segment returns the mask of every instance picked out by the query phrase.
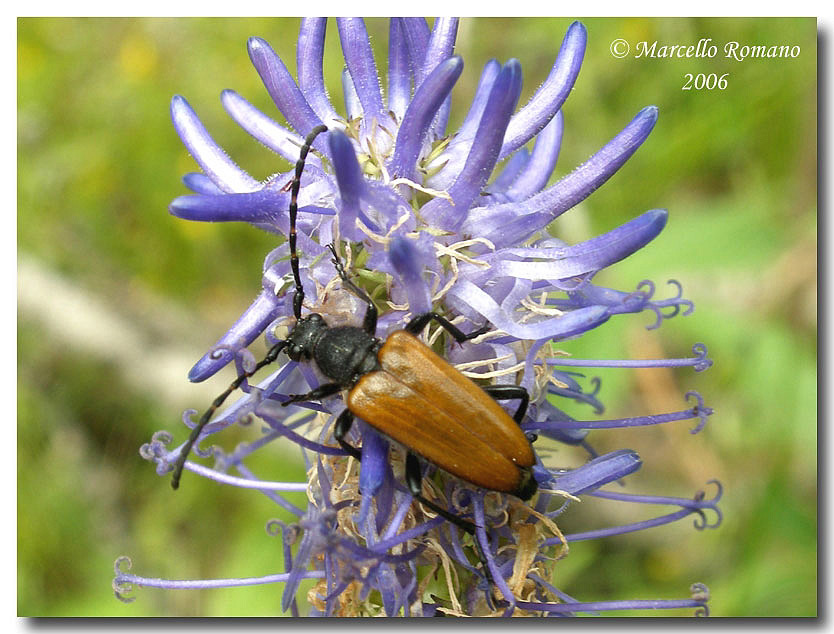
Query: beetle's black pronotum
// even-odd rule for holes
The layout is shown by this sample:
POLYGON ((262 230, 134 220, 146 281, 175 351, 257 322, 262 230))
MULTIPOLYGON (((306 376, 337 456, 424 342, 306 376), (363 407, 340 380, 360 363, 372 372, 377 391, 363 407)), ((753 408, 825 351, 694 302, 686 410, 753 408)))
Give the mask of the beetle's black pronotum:
POLYGON ((292 395, 283 405, 299 401, 318 400, 347 389, 346 408, 337 418, 333 435, 345 451, 359 460, 361 451, 344 440, 356 415, 406 448, 406 481, 415 499, 474 536, 474 525, 422 496, 420 458, 476 486, 511 494, 527 501, 538 488, 531 469, 535 461, 531 443, 519 425, 527 409, 529 397, 524 388, 513 385, 479 387, 416 338, 430 321, 435 321, 460 343, 484 333, 485 328, 466 334, 437 313, 431 312, 414 316, 404 329, 393 333, 384 340, 376 339, 377 309, 365 291, 350 280, 339 259, 335 248, 330 244, 334 265, 345 287, 367 305, 362 326, 329 327, 321 315, 314 313, 301 317, 304 293, 300 278, 296 236, 297 199, 304 162, 315 138, 327 128, 319 125, 305 139, 291 184, 289 245, 295 289, 293 308, 296 323, 286 340, 279 341, 253 369, 240 375, 212 404, 199 421, 179 454, 171 484, 177 489, 186 458, 205 425, 223 401, 249 377, 276 359, 282 350, 294 361, 312 361, 330 381, 303 395, 292 395), (512 418, 495 400, 519 399, 520 404, 512 418))

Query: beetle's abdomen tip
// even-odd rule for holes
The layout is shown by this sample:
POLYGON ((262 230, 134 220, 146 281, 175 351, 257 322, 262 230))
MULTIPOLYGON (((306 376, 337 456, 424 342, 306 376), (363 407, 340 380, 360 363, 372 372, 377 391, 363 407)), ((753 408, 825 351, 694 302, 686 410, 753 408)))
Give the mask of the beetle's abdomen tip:
POLYGON ((517 489, 513 494, 523 501, 529 500, 536 492, 538 488, 538 484, 535 478, 534 478, 532 470, 528 467, 520 467, 519 470, 521 474, 521 480, 517 489))

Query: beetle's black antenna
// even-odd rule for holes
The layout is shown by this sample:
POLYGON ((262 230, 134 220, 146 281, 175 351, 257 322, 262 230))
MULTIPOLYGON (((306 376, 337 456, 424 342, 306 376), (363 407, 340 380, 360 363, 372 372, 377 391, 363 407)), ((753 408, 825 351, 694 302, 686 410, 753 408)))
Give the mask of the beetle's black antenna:
POLYGON ((300 278, 299 263, 296 242, 297 233, 296 228, 297 211, 298 211, 297 199, 300 188, 301 176, 307 155, 316 137, 328 129, 324 124, 317 126, 308 134, 300 151, 300 155, 295 167, 295 174, 291 184, 291 199, 289 207, 290 224, 289 239, 292 270, 296 287, 296 291, 293 300, 293 307, 294 315, 297 320, 301 319, 301 310, 304 297, 304 293, 300 278))
POLYGON ((215 399, 194 428, 182 449, 175 464, 173 477, 171 483, 174 489, 178 488, 186 460, 203 429, 209 421, 215 412, 232 392, 239 388, 243 381, 250 377, 263 367, 273 362, 286 345, 286 341, 280 341, 271 348, 263 360, 257 363, 251 371, 246 371, 239 375, 222 394, 215 399))
MULTIPOLYGON (((300 280, 299 263, 296 244, 296 221, 298 208, 297 201, 300 185, 300 180, 307 156, 316 137, 328 128, 323 125, 318 125, 306 137, 295 166, 294 176, 290 184, 291 192, 291 199, 289 207, 290 225, 289 240, 291 255, 291 264, 296 290, 293 300, 293 309, 295 317, 299 319, 304 296, 303 288, 300 280)), ((239 375, 222 394, 218 396, 196 424, 180 453, 174 466, 174 471, 171 483, 174 489, 178 488, 186 460, 202 431, 217 410, 233 391, 239 388, 242 383, 263 367, 273 362, 286 345, 286 341, 278 341, 268 352, 264 359, 255 365, 251 371, 246 371, 239 375)))

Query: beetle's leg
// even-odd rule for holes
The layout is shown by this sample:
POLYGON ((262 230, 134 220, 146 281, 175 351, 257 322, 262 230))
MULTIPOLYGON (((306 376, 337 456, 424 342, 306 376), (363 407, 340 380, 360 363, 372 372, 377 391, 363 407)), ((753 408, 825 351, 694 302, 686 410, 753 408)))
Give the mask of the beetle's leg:
POLYGON ((316 388, 305 394, 300 394, 289 395, 288 400, 281 402, 282 406, 286 406, 292 403, 306 401, 320 400, 336 393, 343 389, 343 387, 336 383, 327 383, 316 388))
MULTIPOLYGON (((529 394, 524 387, 512 385, 489 385, 483 387, 484 391, 496 400, 514 399, 518 398, 521 402, 513 417, 516 423, 521 427, 521 422, 526 412, 529 402, 529 394)), ((529 500, 537 489, 537 483, 529 467, 521 467, 522 480, 517 490, 512 493, 524 501, 529 500)), ((523 432, 530 444, 537 440, 537 435, 532 432, 523 432)))
POLYGON ((494 400, 503 400, 520 399, 520 404, 513 417, 516 423, 520 424, 527 410, 529 402, 529 394, 527 390, 521 386, 511 385, 488 385, 483 387, 484 391, 488 393, 494 400))
POLYGON ((378 313, 377 308, 366 292, 350 280, 346 272, 333 243, 327 245, 333 256, 332 261, 337 272, 342 280, 343 286, 349 290, 367 304, 366 312, 363 321, 363 330, 372 336, 376 334, 376 329, 378 313))
POLYGON ((483 570, 489 582, 494 585, 485 555, 475 532, 476 525, 452 513, 426 498, 422 494, 422 473, 419 459, 415 454, 408 452, 406 457, 405 474, 407 486, 415 499, 458 527, 471 535, 479 558, 483 565, 483 570))
POLYGON ((339 416, 336 421, 334 429, 334 437, 339 443, 343 450, 356 459, 361 461, 361 451, 347 442, 345 438, 351 427, 355 417, 349 409, 345 409, 339 416))
POLYGON ((489 330, 488 323, 469 334, 464 333, 445 318, 437 313, 429 312, 414 316, 409 323, 405 326, 405 330, 415 335, 419 334, 425 327, 429 321, 434 320, 454 337, 459 344, 483 334, 489 330))
POLYGON ((433 502, 425 498, 422 494, 422 473, 419 459, 415 454, 408 452, 406 458, 405 476, 408 487, 414 498, 460 528, 474 537, 475 535, 475 525, 472 523, 457 516, 433 502))

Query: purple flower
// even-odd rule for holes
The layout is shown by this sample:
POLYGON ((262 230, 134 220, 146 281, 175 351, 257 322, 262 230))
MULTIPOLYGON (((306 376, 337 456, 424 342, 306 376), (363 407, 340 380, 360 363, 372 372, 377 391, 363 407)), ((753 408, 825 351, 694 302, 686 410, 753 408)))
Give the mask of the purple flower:
MULTIPOLYGON (((187 470, 229 484, 259 490, 298 518, 295 524, 269 523, 269 533, 281 537, 285 570, 268 577, 184 582, 134 576, 118 560, 114 589, 123 598, 134 584, 173 588, 282 582, 284 610, 322 615, 572 615, 624 609, 691 607, 706 614, 707 588, 695 583, 690 599, 596 601, 574 598, 555 585, 553 570, 573 542, 647 529, 694 514, 696 529, 718 526, 721 486, 710 500, 700 491, 691 499, 630 494, 607 486, 642 468, 641 458, 628 448, 599 455, 589 441, 589 431, 694 420, 693 434, 701 430, 712 411, 694 391, 688 408, 632 418, 575 420, 559 408, 561 399, 573 399, 602 414, 596 378, 587 383, 579 367, 710 367, 705 346, 696 343, 691 359, 587 360, 553 354, 551 343, 574 339, 625 313, 652 312, 654 329, 666 319, 694 309, 675 280, 673 297, 658 300, 652 281, 625 292, 594 285, 595 274, 647 245, 666 226, 668 212, 657 208, 586 242, 569 245, 544 232, 549 223, 603 185, 646 139, 658 118, 655 106, 644 108, 610 141, 567 176, 547 187, 558 157, 563 130, 560 109, 576 81, 585 50, 587 31, 578 21, 569 27, 550 73, 528 103, 518 109, 522 72, 518 60, 487 63, 461 128, 447 132, 451 91, 463 71, 463 60, 453 53, 458 20, 438 18, 431 29, 423 18, 390 19, 386 100, 362 19, 336 20, 346 65, 342 78, 347 113, 337 112, 325 91, 321 67, 326 20, 304 19, 298 41, 298 82, 264 39, 249 39, 249 56, 274 102, 293 130, 284 128, 230 89, 223 92, 222 103, 232 118, 257 140, 293 164, 306 135, 322 122, 329 129, 312 144, 298 197, 298 245, 306 311, 323 314, 330 326, 361 323, 364 305, 343 287, 325 248, 334 242, 354 280, 382 307, 377 333, 382 339, 420 312, 439 311, 466 333, 488 324, 487 332, 460 347, 438 339, 441 330, 426 329, 425 339, 473 379, 524 386, 532 398, 521 429, 539 437, 533 448, 575 445, 587 454, 586 461, 546 463, 540 450, 533 471, 540 491, 530 502, 478 488, 427 465, 423 495, 477 526, 474 538, 415 502, 403 481, 403 453, 365 423, 355 423, 348 441, 361 449, 361 462, 350 457, 332 439, 334 420, 345 408, 341 395, 283 407, 288 396, 317 388, 322 377, 313 366, 280 358, 271 373, 256 385, 241 380, 242 396, 215 416, 202 433, 201 440, 243 420, 258 419, 266 425, 262 436, 231 452, 194 450, 199 456, 216 458, 214 469, 188 461, 187 470), (634 504, 670 506, 677 510, 646 521, 564 535, 555 521, 578 500, 598 497, 634 504), (245 466, 249 455, 274 441, 299 446, 308 464, 308 482, 272 482, 245 466), (296 592, 301 579, 318 579, 309 607, 299 606, 296 592), (310 501, 305 510, 289 503, 281 492, 306 490, 310 501)), ((169 205, 172 215, 200 221, 243 221, 285 237, 289 232, 290 171, 259 182, 237 166, 214 142, 184 98, 176 96, 170 105, 175 128, 202 171, 183 178, 192 194, 178 197, 169 205)), ((274 345, 278 326, 293 326, 293 284, 286 240, 265 258, 262 290, 238 320, 190 370, 191 381, 204 381, 232 361, 241 377, 256 365, 246 347, 262 334, 274 345)), ((171 435, 161 431, 141 450, 162 475, 168 473, 184 446, 170 448, 171 435)), ((183 422, 194 427, 190 409, 183 422)))

